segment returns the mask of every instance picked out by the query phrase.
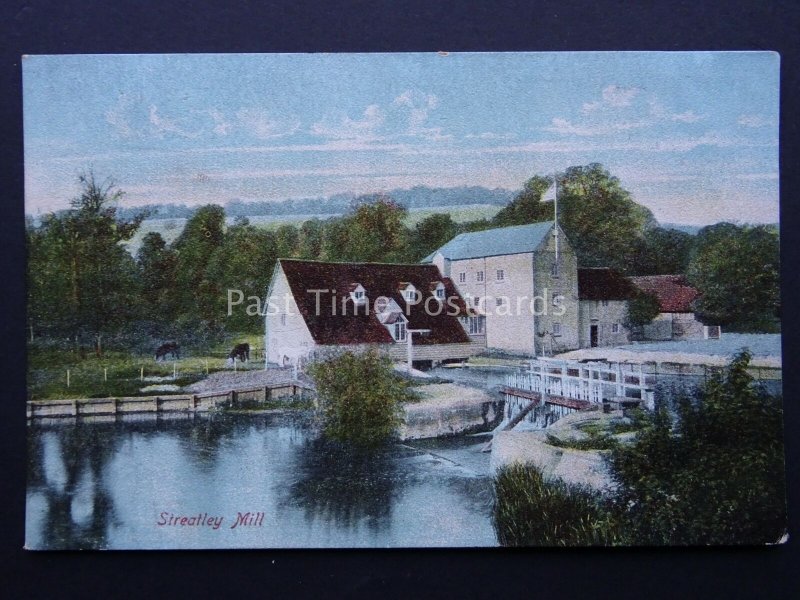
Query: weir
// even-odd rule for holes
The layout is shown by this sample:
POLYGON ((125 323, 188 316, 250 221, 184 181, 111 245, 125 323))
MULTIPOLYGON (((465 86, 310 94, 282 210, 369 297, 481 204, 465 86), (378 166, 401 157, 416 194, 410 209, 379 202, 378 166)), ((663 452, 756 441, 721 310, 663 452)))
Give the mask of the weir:
POLYGON ((654 409, 654 391, 642 364, 594 362, 583 362, 545 358, 530 360, 529 369, 525 372, 509 373, 500 391, 506 400, 504 420, 499 429, 511 429, 523 421, 536 428, 545 428, 567 414, 593 407, 618 407, 641 405, 649 409, 654 409))

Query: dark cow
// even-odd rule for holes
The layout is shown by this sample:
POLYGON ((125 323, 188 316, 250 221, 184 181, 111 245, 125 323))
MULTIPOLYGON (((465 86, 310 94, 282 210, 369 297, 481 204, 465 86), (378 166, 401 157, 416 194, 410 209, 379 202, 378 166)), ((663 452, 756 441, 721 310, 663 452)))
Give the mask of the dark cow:
POLYGON ((228 357, 228 364, 233 364, 234 359, 238 359, 241 362, 248 362, 250 355, 250 347, 248 343, 242 343, 235 345, 228 357))
POLYGON ((167 355, 171 355, 173 358, 178 359, 180 358, 180 349, 179 345, 175 342, 166 342, 161 345, 156 349, 155 356, 155 360, 157 361, 166 359, 167 355))

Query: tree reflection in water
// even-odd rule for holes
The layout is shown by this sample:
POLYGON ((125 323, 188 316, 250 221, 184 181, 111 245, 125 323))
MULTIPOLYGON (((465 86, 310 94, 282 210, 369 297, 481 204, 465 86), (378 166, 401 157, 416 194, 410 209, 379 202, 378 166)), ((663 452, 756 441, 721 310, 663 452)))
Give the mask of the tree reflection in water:
POLYGON ((108 531, 114 517, 111 496, 104 484, 102 473, 105 466, 116 451, 115 437, 110 430, 114 426, 83 425, 77 424, 41 430, 32 428, 29 432, 29 488, 34 489, 42 495, 46 506, 41 525, 37 547, 52 549, 101 549, 108 547, 108 531))
POLYGON ((321 520, 351 530, 363 525, 373 533, 383 532, 389 527, 394 500, 401 491, 404 478, 397 468, 398 447, 390 445, 371 449, 361 449, 327 441, 323 437, 308 440, 299 453, 297 465, 299 480, 289 487, 287 503, 303 508, 307 521, 321 520))

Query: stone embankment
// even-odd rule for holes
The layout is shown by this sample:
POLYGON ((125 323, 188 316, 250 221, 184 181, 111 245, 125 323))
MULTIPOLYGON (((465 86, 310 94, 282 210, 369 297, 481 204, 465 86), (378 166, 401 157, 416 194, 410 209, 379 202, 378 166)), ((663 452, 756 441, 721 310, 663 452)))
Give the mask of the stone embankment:
POLYGON ((492 396, 487 392, 466 386, 449 383, 419 386, 416 390, 421 397, 418 402, 406 404, 404 408, 403 423, 399 429, 399 436, 401 440, 419 439, 490 431, 502 421, 504 401, 492 396))
MULTIPOLYGON (((495 472, 502 466, 516 462, 533 464, 547 479, 560 479, 566 483, 584 486, 601 491, 613 490, 614 486, 606 460, 609 450, 583 450, 550 444, 549 435, 566 444, 591 439, 586 429, 597 431, 609 431, 615 424, 630 423, 620 410, 605 415, 600 409, 573 413, 561 419, 546 429, 500 431, 494 434, 491 449, 490 469, 495 472)), ((622 442, 633 439, 635 433, 628 432, 612 436, 622 442)))

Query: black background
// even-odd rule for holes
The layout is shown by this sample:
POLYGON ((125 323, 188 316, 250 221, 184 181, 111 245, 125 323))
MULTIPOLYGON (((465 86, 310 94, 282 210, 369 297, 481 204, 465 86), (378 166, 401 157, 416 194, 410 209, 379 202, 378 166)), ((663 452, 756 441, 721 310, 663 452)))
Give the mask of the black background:
POLYGON ((781 53, 781 217, 787 471, 790 501, 790 532, 797 536, 798 488, 798 374, 797 275, 800 222, 796 195, 798 188, 798 96, 800 12, 797 2, 733 1, 599 1, 461 2, 363 0, 346 2, 278 2, 187 0, 5 0, 0 7, 0 252, 0 359, 0 433, 2 541, 0 593, 10 598, 132 596, 329 596, 604 597, 800 597, 798 539, 773 548, 546 550, 446 550, 151 552, 23 552, 25 464, 25 359, 23 173, 20 54, 208 52, 622 50, 773 50, 781 53))

